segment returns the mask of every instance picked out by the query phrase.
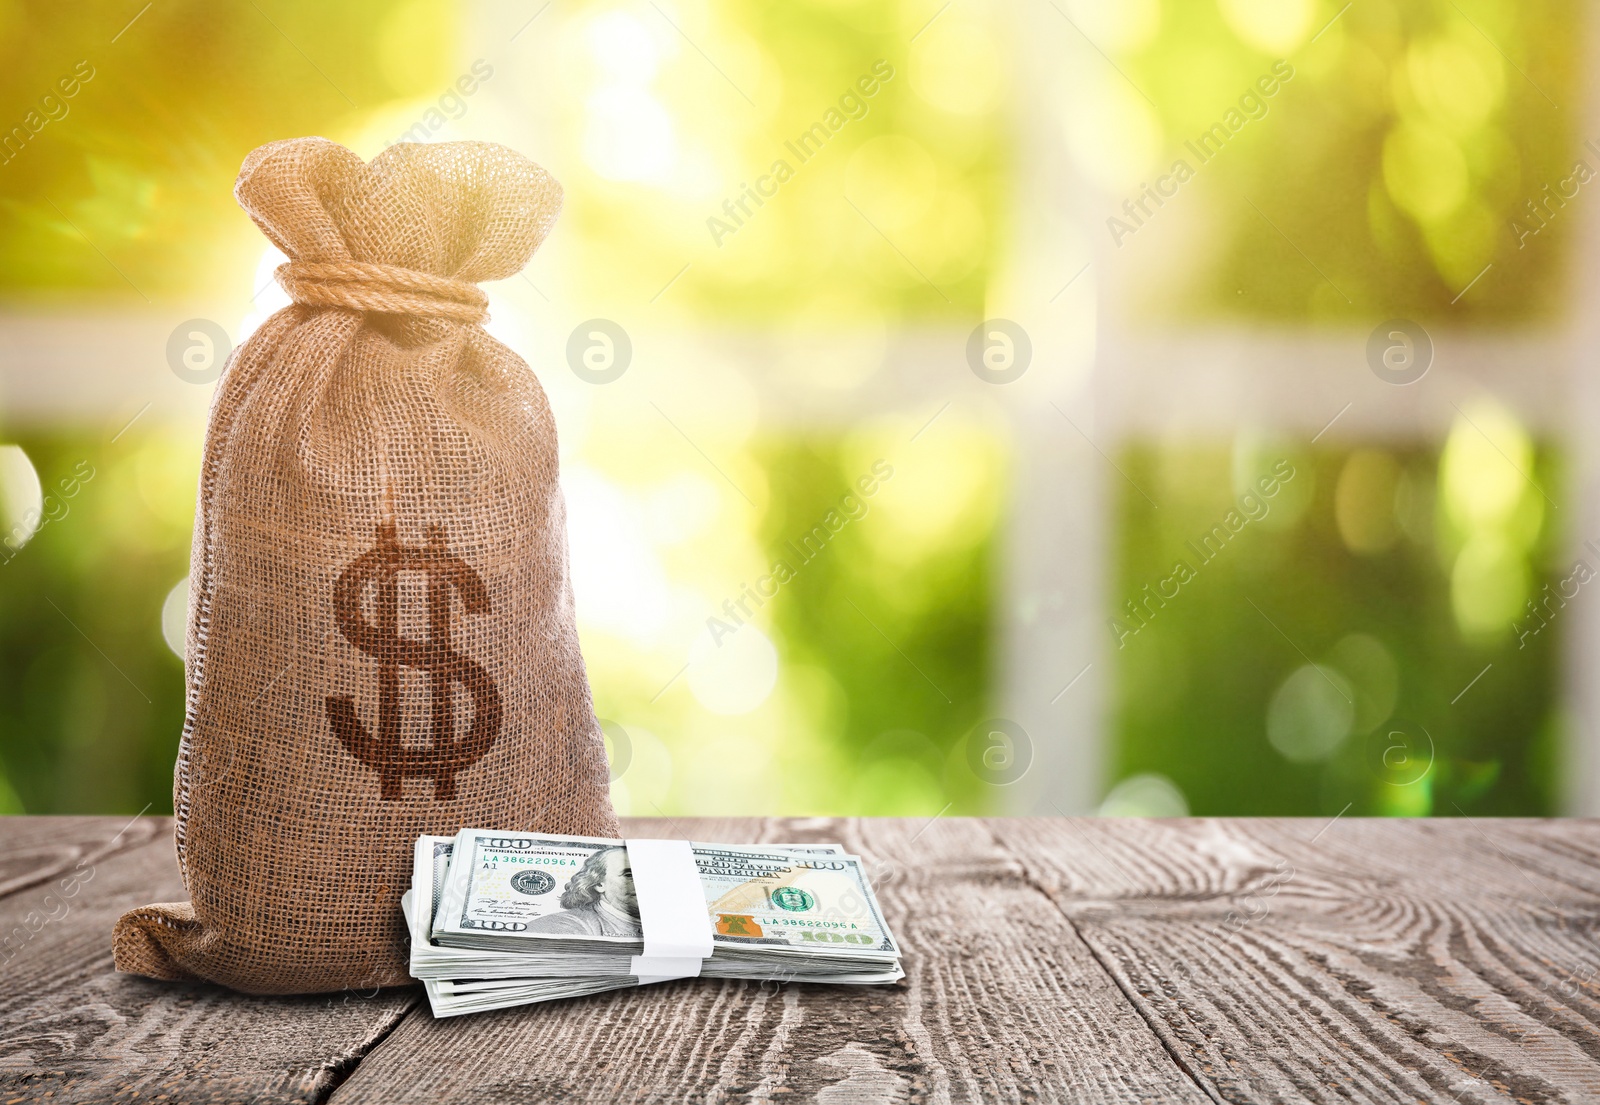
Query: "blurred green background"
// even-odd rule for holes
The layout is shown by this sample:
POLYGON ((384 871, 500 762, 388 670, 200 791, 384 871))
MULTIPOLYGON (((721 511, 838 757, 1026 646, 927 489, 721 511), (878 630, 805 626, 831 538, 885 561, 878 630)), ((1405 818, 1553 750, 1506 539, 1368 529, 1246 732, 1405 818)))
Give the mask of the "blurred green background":
MULTIPOLYGON (((1323 329, 1396 317, 1516 331, 1556 318, 1569 280, 1571 218, 1519 241, 1512 222, 1575 158, 1582 11, 1567 2, 1228 0, 1063 3, 1062 42, 1088 40, 1109 59, 1090 87, 1023 83, 1014 14, 998 3, 812 0, 774 6, 597 4, 309 3, 0 5, 0 290, 0 327, 55 313, 192 317, 204 301, 237 342, 272 306, 264 244, 230 196, 239 161, 262 141, 321 132, 370 157, 397 135, 527 142, 568 189, 554 256, 496 289, 495 317, 525 341, 644 303, 677 332, 759 333, 787 352, 752 371, 840 396, 866 395, 883 350, 905 335, 965 333, 987 314, 1013 250, 1031 118, 1048 117, 1087 189, 1087 239, 1281 58, 1295 73, 1196 186, 1152 277, 1103 287, 1139 325, 1323 329), (882 59, 894 73, 730 241, 714 243, 707 224, 882 59), (858 357, 810 351, 813 334, 851 332, 858 357), (1477 276, 1494 294, 1461 297, 1477 276)), ((1527 602, 1571 571, 1563 448, 1487 395, 1438 436, 1364 443, 1239 428, 1200 439, 1132 437, 1112 444, 1101 531, 1108 557, 1095 621, 1108 690, 1100 741, 1106 813, 1541 814, 1559 809, 1563 620, 1519 642, 1527 602), (1280 459, 1297 475, 1170 603, 1143 599, 1280 459)), ((743 364, 695 359, 650 399, 590 395, 557 365, 544 371, 561 423, 580 625, 599 712, 621 737, 617 805, 627 813, 972 813, 1014 808, 969 756, 972 726, 1004 709, 1001 640, 1013 607, 1001 561, 1020 449, 1006 421, 981 408, 895 410, 862 398, 858 413, 809 424, 773 416, 743 364), (706 625, 880 459, 895 471, 856 518, 728 643, 707 651, 706 625)), ((13 409, 0 394, 0 811, 41 813, 167 811, 184 693, 179 643, 203 412, 141 416, 139 404, 13 409)), ((28 374, 25 343, 11 342, 11 377, 28 374)))

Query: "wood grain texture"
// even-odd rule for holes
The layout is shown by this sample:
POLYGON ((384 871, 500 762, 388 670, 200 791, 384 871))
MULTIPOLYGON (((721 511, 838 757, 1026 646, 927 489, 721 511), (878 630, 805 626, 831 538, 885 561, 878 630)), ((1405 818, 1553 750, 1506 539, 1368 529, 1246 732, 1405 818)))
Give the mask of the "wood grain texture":
POLYGON ((149 818, 123 835, 118 846, 137 834, 143 843, 107 854, 110 840, 125 824, 123 819, 12 818, 0 821, 6 852, 12 840, 25 841, 38 858, 34 871, 52 870, 49 883, 34 879, 0 900, 0 933, 9 934, 0 1004, 0 1100, 8 1104, 35 1101, 320 1102, 367 1050, 418 1002, 415 989, 283 999, 246 997, 213 986, 160 983, 117 974, 111 962, 111 928, 121 911, 154 900, 180 900, 184 895, 173 852, 170 819, 149 818))
POLYGON ((152 817, 122 819, 103 817, 13 817, 1 819, 3 845, 0 849, 0 898, 66 875, 82 863, 93 863, 117 851, 133 848, 157 838, 170 839, 171 819, 152 817))
POLYGON ((1600 1100, 1600 865, 1600 826, 1593 822, 1467 821, 1345 821, 994 821, 995 831, 1069 916, 1102 963, 1188 1071, 1217 1098, 1228 1101, 1329 1101, 1591 1102, 1600 1100))
POLYGON ((1600 1102, 1600 823, 1591 821, 999 820, 633 821, 632 834, 732 841, 837 840, 868 859, 886 911, 907 952, 908 979, 893 988, 862 988, 691 981, 435 1023, 413 990, 284 999, 243 997, 214 987, 162 984, 115 974, 108 951, 111 922, 129 905, 182 896, 166 819, 0 818, 0 948, 8 983, 0 997, 0 1105, 29 1101, 366 1102, 706 1101, 710 1102, 1317 1101, 1600 1102))
POLYGON ((660 1102, 1137 1101, 1202 1102, 1207 1100, 1104 973, 1055 905, 1033 885, 980 820, 688 822, 630 823, 632 834, 722 841, 837 840, 867 859, 891 926, 906 949, 907 978, 894 987, 779 986, 696 980, 440 1022, 421 1009, 375 1050, 331 1099, 335 1104, 425 1102, 660 1102))

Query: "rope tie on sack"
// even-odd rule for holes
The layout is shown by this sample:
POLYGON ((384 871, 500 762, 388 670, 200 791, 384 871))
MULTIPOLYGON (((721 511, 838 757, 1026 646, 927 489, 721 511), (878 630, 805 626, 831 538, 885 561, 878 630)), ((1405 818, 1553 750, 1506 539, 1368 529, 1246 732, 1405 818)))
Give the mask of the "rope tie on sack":
POLYGON ((294 302, 308 305, 448 319, 464 323, 481 323, 487 319, 488 295, 473 283, 396 266, 349 261, 326 263, 297 261, 281 265, 276 271, 277 280, 294 302))

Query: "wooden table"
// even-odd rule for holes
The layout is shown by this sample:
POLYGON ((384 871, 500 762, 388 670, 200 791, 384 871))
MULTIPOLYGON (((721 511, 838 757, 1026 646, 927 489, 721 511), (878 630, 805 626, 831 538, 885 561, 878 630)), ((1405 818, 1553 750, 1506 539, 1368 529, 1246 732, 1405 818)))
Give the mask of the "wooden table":
POLYGON ((567 1101, 825 1102, 914 1101, 1331 1101, 1600 1102, 1600 824, 1591 821, 1011 820, 749 820, 633 821, 630 833, 718 841, 837 840, 872 861, 884 907, 906 950, 907 979, 886 989, 691 981, 436 1022, 416 989, 280 998, 243 997, 211 986, 156 983, 112 971, 111 923, 126 907, 183 897, 166 818, 0 818, 0 1105, 32 1101, 433 1103, 567 1101), (76 870, 83 889, 69 900, 55 894, 61 879, 76 870))

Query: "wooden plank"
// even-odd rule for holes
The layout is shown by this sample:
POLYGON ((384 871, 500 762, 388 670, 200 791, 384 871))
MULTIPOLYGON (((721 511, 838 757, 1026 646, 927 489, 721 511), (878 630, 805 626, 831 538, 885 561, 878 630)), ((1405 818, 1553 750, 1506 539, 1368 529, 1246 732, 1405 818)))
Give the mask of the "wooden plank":
POLYGON ((705 1097, 709 1100, 1205 1100, 1296 1100, 1582 1101, 1600 1099, 1600 826, 1593 822, 1459 821, 1237 821, 633 822, 630 832, 712 839, 839 839, 873 861, 884 904, 908 948, 908 980, 895 988, 863 989, 692 982, 439 1023, 413 1008, 413 992, 271 1000, 121 977, 110 970, 109 926, 124 907, 180 894, 165 819, 103 819, 9 819, 0 930, 15 933, 0 1010, 0 1101, 154 1099, 193 1101, 472 1101, 705 1097))
POLYGON ((0 969, 7 969, 35 937, 37 928, 51 915, 60 913, 92 878, 97 866, 114 854, 171 837, 170 818, 137 818, 21 816, 0 818, 0 899, 32 891, 39 908, 22 912, 23 924, 0 927, 0 969))
POLYGON ((1078 900, 1139 897, 1204 898, 1233 892, 1262 882, 1284 860, 1299 865, 1299 887, 1314 882, 1337 896, 1345 869, 1361 872, 1363 878, 1403 879, 1414 888, 1438 894, 1489 893, 1511 899, 1574 892, 1586 898, 1600 894, 1600 819, 1396 819, 1343 817, 1334 819, 1211 818, 1205 819, 998 819, 991 821, 1000 837, 1030 859, 1029 871, 1051 890, 1078 900))
MULTIPOLYGON (((292 998, 254 998, 210 986, 163 983, 115 973, 111 961, 111 929, 116 918, 128 907, 184 897, 170 838, 170 820, 151 818, 129 831, 145 833, 145 843, 78 867, 74 860, 66 878, 24 888, 0 900, 0 932, 16 935, 0 996, 0 1102, 36 1101, 317 1102, 419 999, 416 989, 292 998)), ((85 832, 84 819, 0 819, 5 839, 38 840, 58 824, 63 840, 110 840, 125 824, 124 818, 102 818, 99 833, 85 832)))
POLYGON ((924 821, 770 821, 630 823, 630 833, 726 841, 837 840, 871 861, 882 904, 906 951, 907 978, 896 986, 863 988, 683 981, 580 1000, 441 1021, 420 1010, 372 1052, 331 1100, 335 1103, 690 1100, 715 1102, 856 1101, 1207 1101, 1107 977, 1057 908, 1031 884, 981 820, 924 821))
POLYGON ((1600 828, 1593 822, 1467 821, 1348 821, 1010 821, 996 824, 996 833, 1060 905, 1134 1004, 1198 1082, 1223 1101, 1600 1101, 1600 954, 1594 940, 1600 903, 1600 828))
POLYGON ((81 864, 94 863, 113 852, 135 847, 157 838, 170 839, 171 819, 155 817, 134 818, 17 816, 0 819, 4 841, 0 851, 0 898, 66 875, 81 864))

